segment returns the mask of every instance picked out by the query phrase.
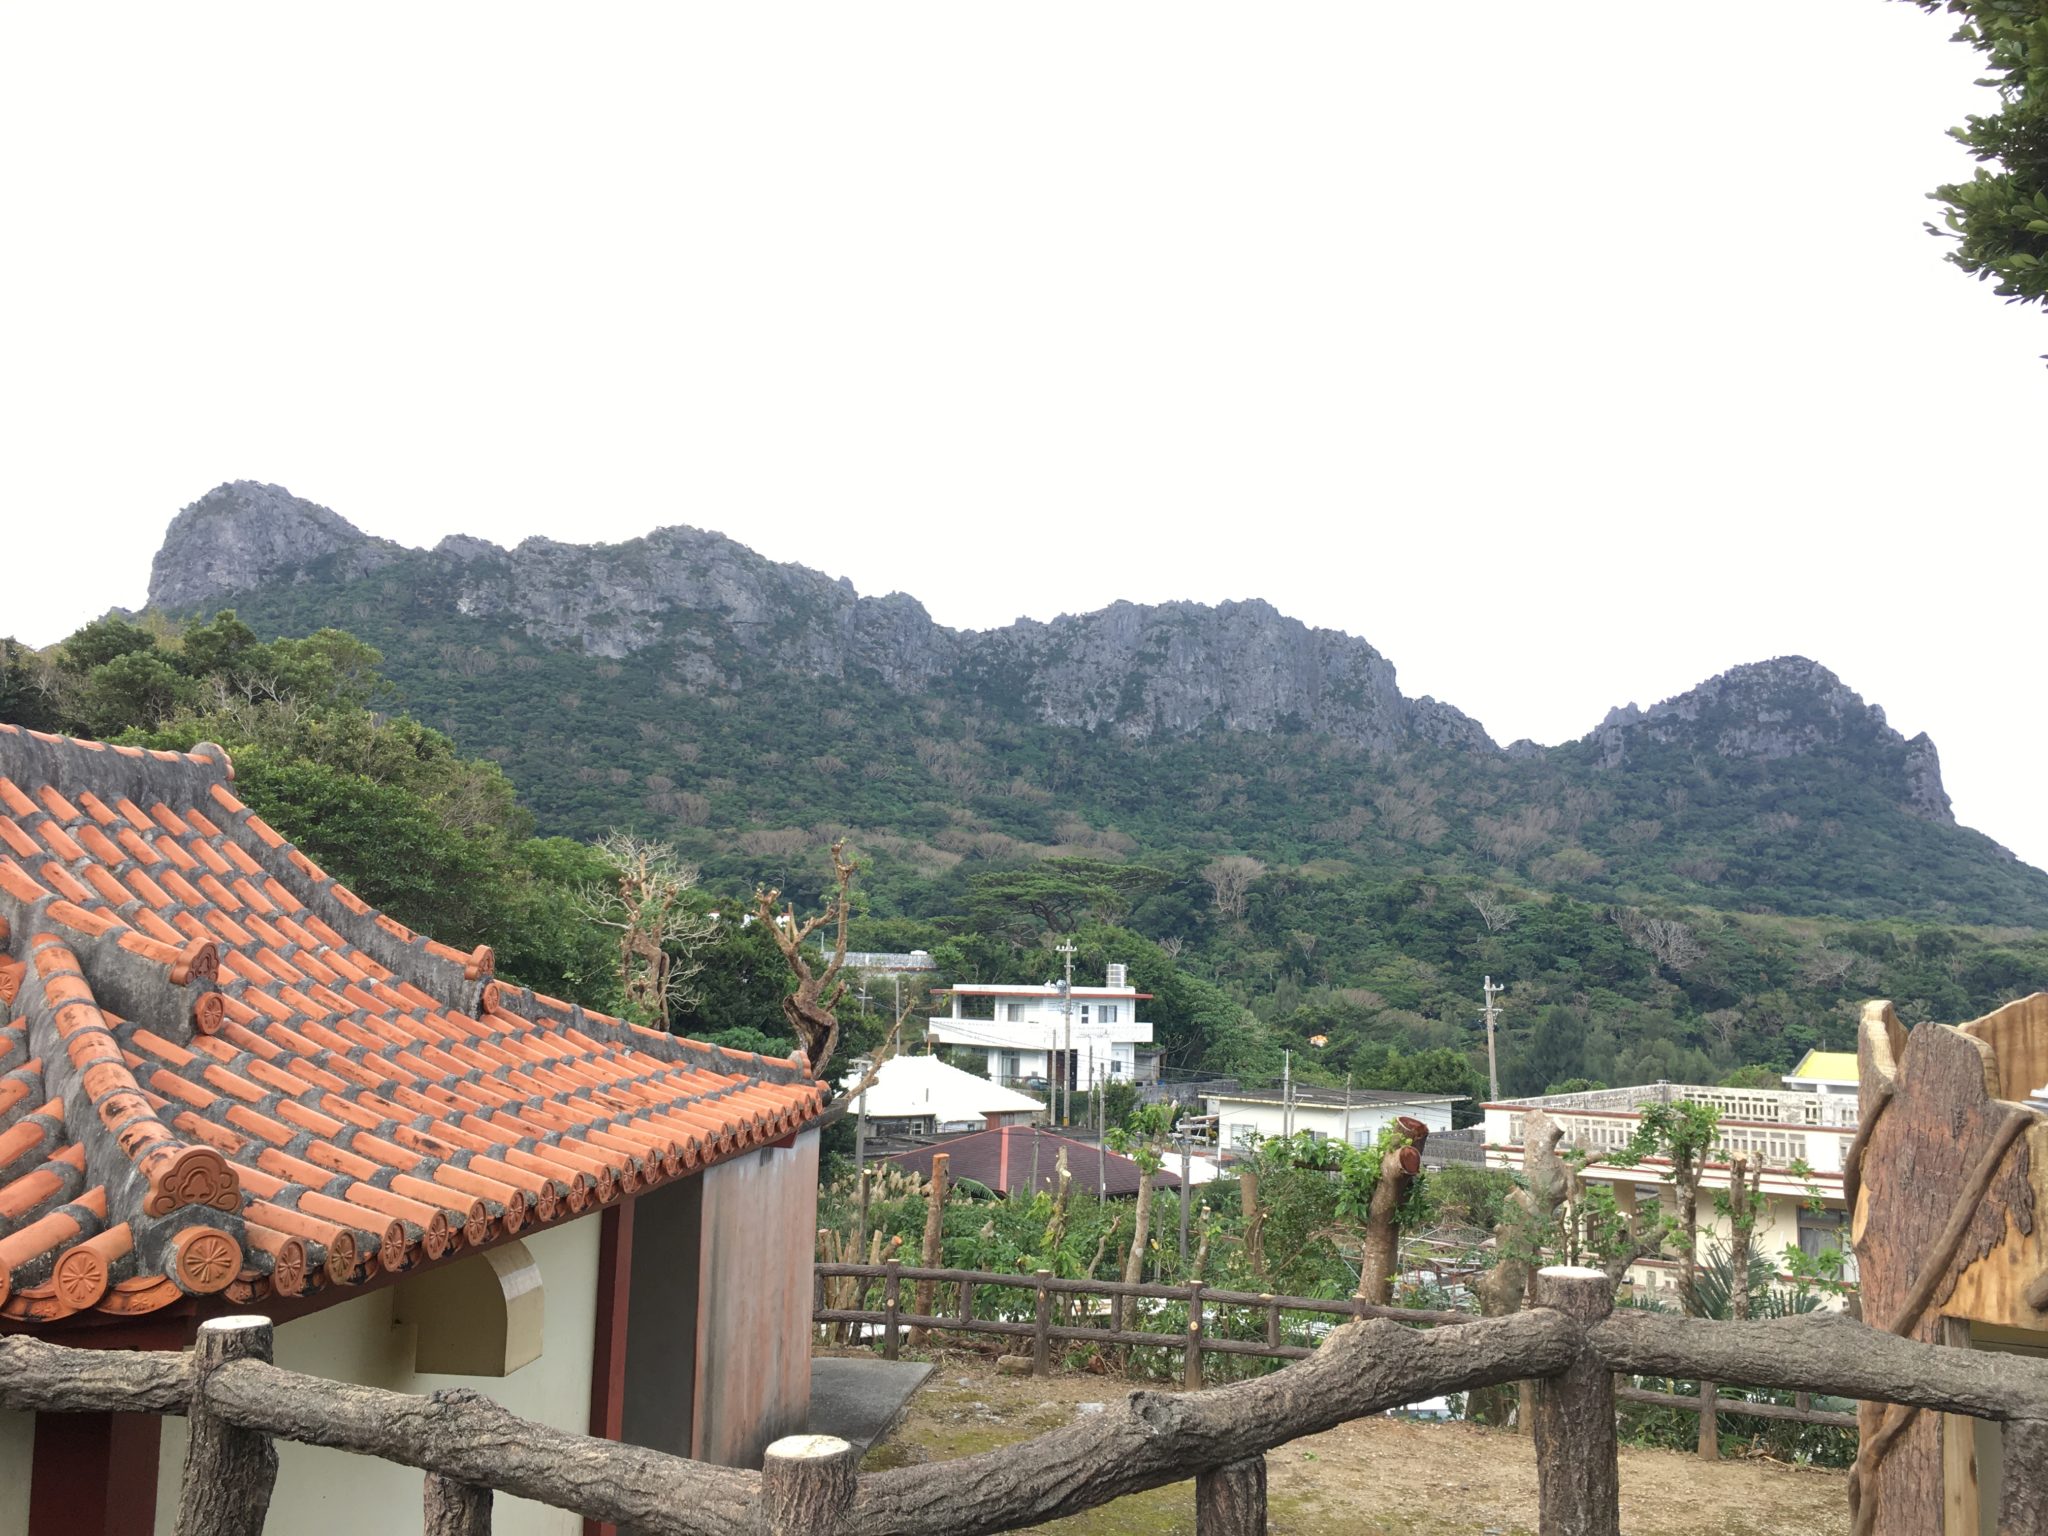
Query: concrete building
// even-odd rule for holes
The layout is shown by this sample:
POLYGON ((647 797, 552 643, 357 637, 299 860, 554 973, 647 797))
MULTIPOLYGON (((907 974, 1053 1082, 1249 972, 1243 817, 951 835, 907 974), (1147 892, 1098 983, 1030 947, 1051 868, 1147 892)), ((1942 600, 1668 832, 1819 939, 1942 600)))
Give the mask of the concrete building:
MULTIPOLYGON (((828 1092, 791 1061, 730 1052, 631 1025, 496 979, 490 949, 456 950, 407 929, 340 886, 235 798, 227 754, 206 744, 185 755, 70 741, 0 726, 0 1330, 107 1349, 182 1349, 206 1318, 254 1311, 275 1320, 277 1363, 318 1377, 412 1393, 468 1384, 539 1423, 731 1465, 756 1465, 769 1440, 804 1428, 809 1404, 809 1317, 819 1118, 828 1092)), ((184 1451, 185 1420, 144 1415, 0 1413, 0 1534, 126 1536, 171 1530, 184 1451)), ((419 1528, 422 1483, 413 1469, 324 1449, 282 1444, 271 1528, 310 1532, 419 1528)), ((500 1497, 493 1516, 501 1536, 573 1536, 582 1522, 566 1512, 500 1497)))
MULTIPOLYGON (((1590 1183, 1610 1185, 1625 1212, 1652 1201, 1675 1211, 1669 1168, 1656 1159, 1625 1166, 1606 1161, 1601 1154, 1621 1151, 1633 1137, 1646 1105, 1688 1100, 1713 1106, 1720 1113, 1717 1153, 1702 1174, 1699 1209, 1700 1257, 1728 1236, 1726 1222, 1714 1209, 1713 1194, 1729 1188, 1728 1154, 1742 1153, 1761 1166, 1762 1213, 1752 1231, 1753 1251, 1782 1265, 1783 1250, 1791 1245, 1814 1257, 1830 1247, 1848 1253, 1842 1163, 1858 1127, 1856 1096, 1823 1090, 1826 1077, 1817 1077, 1810 1088, 1738 1089, 1664 1083, 1527 1098, 1484 1106, 1484 1135, 1488 1166, 1520 1169, 1526 1117, 1538 1109, 1564 1129, 1563 1147, 1582 1149, 1590 1155, 1582 1176, 1590 1183)), ((1674 1292, 1676 1264, 1648 1259, 1630 1270, 1630 1279, 1646 1294, 1664 1296, 1674 1292)))
POLYGON ((1348 1090, 1296 1085, 1286 1094, 1280 1087, 1203 1091, 1204 1115, 1214 1120, 1217 1150, 1225 1157, 1245 1152, 1258 1140, 1305 1133, 1361 1147, 1371 1145, 1384 1127, 1403 1116, 1420 1121, 1433 1132, 1451 1130, 1453 1105, 1463 1101, 1461 1096, 1366 1090, 1348 1090))
POLYGON ((964 1048, 982 1057, 989 1080, 1028 1090, 1063 1083, 1081 1092, 1102 1081, 1136 1081, 1138 1048, 1153 1043, 1152 1025, 1138 1017, 1140 1003, 1151 999, 1128 984, 1125 966, 1112 963, 1103 986, 1074 986, 1069 999, 1059 984, 1025 985, 963 984, 936 992, 951 999, 951 1012, 928 1020, 928 1039, 936 1044, 964 1048))

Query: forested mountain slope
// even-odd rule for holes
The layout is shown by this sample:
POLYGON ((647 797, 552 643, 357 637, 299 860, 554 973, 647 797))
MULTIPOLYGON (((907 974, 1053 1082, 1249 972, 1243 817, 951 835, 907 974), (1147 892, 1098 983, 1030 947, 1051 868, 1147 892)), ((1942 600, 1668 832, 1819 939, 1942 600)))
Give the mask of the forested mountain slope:
MULTIPOLYGON (((1931 743, 1905 739, 1822 666, 1793 657, 1739 667, 1655 708, 1618 710, 1580 742, 1500 748, 1454 708, 1401 695, 1390 664, 1363 641, 1294 624, 1263 604, 1134 606, 972 636, 942 629, 910 598, 865 599, 816 572, 770 563, 718 535, 671 529, 609 549, 449 540, 434 553, 402 549, 272 487, 233 484, 180 515, 157 562, 151 613, 98 621, 42 654, 0 640, 0 720, 169 747, 220 740, 237 761, 239 792, 335 873, 393 915, 462 944, 493 942, 505 974, 612 1010, 624 1006, 616 937, 590 899, 615 869, 588 841, 623 826, 673 842, 704 871, 691 905, 714 936, 673 1024, 750 1049, 787 1049, 779 1002, 788 974, 762 926, 729 921, 758 881, 814 904, 832 838, 847 834, 863 865, 855 948, 932 950, 940 981, 1038 980, 1057 973, 1061 937, 1078 940, 1077 976, 1127 963, 1174 1071, 1276 1078, 1284 1048, 1303 1079, 1484 1095, 1479 980, 1505 982, 1500 1062, 1506 1092, 1577 1082, 1769 1080, 1811 1045, 1848 1046, 1861 999, 1888 995, 1908 1020, 1965 1018, 2048 983, 2048 878, 1952 820, 1931 743)), ((882 1001, 851 999, 851 1047, 880 1040, 882 1001)))
POLYGON ((2048 922, 2048 878, 1952 820, 1931 741, 1905 738, 1821 665, 1793 657, 1739 667, 1651 710, 1618 709, 1580 742, 1498 749, 1480 725, 1445 704, 1402 696, 1391 664, 1362 640, 1301 625, 1262 603, 1134 605, 976 634, 945 630, 910 597, 864 598, 818 572, 768 561, 721 535, 674 527, 613 547, 531 540, 510 551, 467 537, 417 551, 363 535, 335 514, 265 485, 222 486, 178 515, 154 564, 151 607, 187 615, 229 604, 266 636, 342 626, 379 647, 406 708, 506 767, 546 830, 588 837, 622 821, 679 840, 714 870, 771 878, 822 829, 851 829, 892 870, 929 881, 967 862, 1061 853, 1240 854, 1336 874, 1468 874, 1599 901, 1663 898, 1732 909, 2035 925, 2048 922))

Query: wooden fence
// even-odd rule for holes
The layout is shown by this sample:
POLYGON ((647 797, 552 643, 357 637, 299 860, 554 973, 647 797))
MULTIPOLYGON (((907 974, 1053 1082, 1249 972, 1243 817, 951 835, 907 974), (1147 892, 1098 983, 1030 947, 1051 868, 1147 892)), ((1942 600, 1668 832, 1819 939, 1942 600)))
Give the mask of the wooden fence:
MULTIPOLYGON (((1198 1283, 1176 1286, 1058 1278, 1046 1269, 1026 1274, 914 1267, 891 1261, 877 1264, 817 1263, 813 1271, 813 1322, 827 1328, 837 1325, 874 1330, 885 1358, 898 1359, 906 1334, 914 1330, 993 1335, 1028 1341, 1034 1375, 1050 1371, 1055 1345, 1071 1343, 1183 1351, 1183 1388, 1200 1391, 1205 1383, 1204 1355, 1209 1353, 1291 1361, 1309 1357, 1313 1347, 1285 1342, 1284 1313, 1340 1320, 1381 1319, 1423 1327, 1472 1324, 1473 1313, 1369 1304, 1356 1299, 1315 1298, 1213 1289, 1198 1283), (975 1315, 976 1292, 984 1287, 1030 1292, 1032 1320, 975 1315), (1185 1322, 1173 1333, 1126 1326, 1128 1302, 1144 1300, 1180 1305, 1185 1322), (919 1313, 903 1306, 905 1281, 953 1304, 947 1312, 919 1313), (879 1286, 879 1307, 830 1305, 838 1281, 852 1281, 852 1299, 863 1302, 879 1286), (1226 1309, 1261 1320, 1256 1327, 1217 1328, 1211 1318, 1226 1309), (1108 1305, 1078 1323, 1067 1314, 1074 1298, 1098 1298, 1108 1305)), ((1707 1415, 1708 1432, 1700 1437, 1703 1455, 1712 1455, 1713 1427, 1719 1414, 1855 1430, 1855 1414, 1812 1409, 1809 1393, 1800 1393, 1790 1405, 1722 1395, 1715 1382, 1703 1381, 1697 1397, 1617 1384, 1618 1400, 1707 1415)))
POLYGON ((715 1467, 524 1421, 465 1388, 413 1396, 302 1375, 270 1364, 272 1325, 260 1317, 210 1320, 187 1355, 79 1350, 21 1337, 0 1338, 0 1407, 24 1412, 182 1412, 191 1423, 177 1521, 178 1536, 259 1536, 277 1475, 274 1439, 326 1446, 414 1467, 423 1472, 422 1526, 434 1536, 483 1536, 497 1491, 662 1536, 969 1536, 1019 1529, 1193 1477, 1200 1536, 1250 1536, 1265 1529, 1264 1452, 1287 1442, 1418 1399, 1526 1379, 1536 1382, 1533 1420, 1542 1532, 1620 1536, 1614 1373, 1746 1382, 2001 1421, 2005 1439, 2000 1536, 2048 1532, 2048 1360, 1924 1345, 1834 1315, 1732 1323, 1611 1310, 1611 1285, 1599 1271, 1553 1267, 1537 1275, 1536 1306, 1509 1316, 1420 1329, 1382 1318, 1345 1323, 1306 1358, 1265 1376, 1202 1393, 1135 1392, 1103 1413, 979 1456, 858 1475, 851 1446, 822 1436, 777 1441, 760 1472, 715 1467))

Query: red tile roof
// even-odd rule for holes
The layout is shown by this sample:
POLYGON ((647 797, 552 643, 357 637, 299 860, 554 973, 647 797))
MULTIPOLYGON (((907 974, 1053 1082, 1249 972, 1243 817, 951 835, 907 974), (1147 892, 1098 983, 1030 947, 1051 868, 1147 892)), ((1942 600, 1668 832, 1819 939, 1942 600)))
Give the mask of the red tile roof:
POLYGON ((829 1091, 790 1061, 729 1052, 636 1026, 496 980, 487 946, 465 954, 410 931, 333 881, 232 795, 227 754, 207 744, 186 755, 110 746, 0 726, 0 1323, 46 1323, 83 1311, 130 1315, 218 1292, 236 1304, 359 1284, 573 1216, 794 1132, 819 1114, 829 1091))
MULTIPOLYGON (((1088 1193, 1100 1191, 1111 1197, 1136 1196, 1142 1171, 1135 1160, 1041 1127, 1010 1126, 940 1139, 926 1146, 886 1158, 887 1162, 929 1178, 934 1153, 949 1155, 949 1177, 974 1181, 999 1194, 1056 1192, 1058 1155, 1064 1150, 1075 1189, 1088 1193)), ((1153 1176, 1155 1189, 1178 1189, 1178 1175, 1163 1168, 1153 1176)))

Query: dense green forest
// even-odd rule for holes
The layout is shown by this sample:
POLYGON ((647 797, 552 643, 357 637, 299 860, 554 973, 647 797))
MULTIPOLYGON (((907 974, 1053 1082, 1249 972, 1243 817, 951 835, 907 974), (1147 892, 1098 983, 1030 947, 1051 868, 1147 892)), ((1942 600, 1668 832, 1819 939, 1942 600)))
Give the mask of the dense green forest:
MULTIPOLYGON (((1768 1078, 1813 1046, 1847 1046, 1861 999, 1889 995, 1907 1019, 1961 1019, 2048 983, 2048 934, 1897 913, 1897 890, 1939 887, 1948 858, 1966 865, 1960 887, 1997 866, 1954 854, 1956 831, 1870 809, 1868 830, 1825 763, 1635 766, 1552 852, 1495 858, 1469 840, 1500 833, 1486 767, 1444 759, 1375 764, 1306 739, 1233 737, 1131 747, 1078 734, 1031 730, 930 700, 839 688, 835 704, 788 682, 697 708, 725 725, 681 736, 687 714, 647 668, 501 647, 491 666, 460 666, 431 646, 402 665, 340 630, 262 641, 257 628, 229 614, 198 625, 100 620, 44 654, 0 642, 0 719, 178 747, 211 738, 230 748, 244 797, 370 900, 460 946, 489 939, 506 974, 598 1006, 620 1006, 614 941, 579 898, 609 873, 586 839, 619 824, 670 839, 702 866, 699 909, 734 914, 759 881, 815 905, 829 871, 826 843, 845 834, 863 862, 855 947, 931 950, 943 981, 1044 979, 1058 969, 1052 945, 1073 935, 1082 977, 1121 960, 1144 991, 1171 1072, 1275 1077, 1286 1049, 1306 1080, 1483 1093, 1479 980, 1505 982, 1501 1071, 1506 1092, 1536 1092, 1565 1083, 1768 1078), (1645 821, 1633 853, 1666 839, 1722 864, 1664 878, 1664 853, 1602 862, 1624 826, 1645 821), (1315 822, 1340 779, 1371 806, 1337 829, 1315 822), (1848 881, 1849 897, 1803 915, 1784 908, 1818 881, 1848 881), (1776 835, 1754 838, 1755 783, 1768 768, 1776 835), (430 670, 440 681, 434 729, 411 715, 430 670)), ((763 932, 717 925, 676 1027, 757 1048, 782 1047, 785 967, 763 932)), ((884 1007, 851 1005, 855 1049, 879 1039, 884 1007)), ((1580 793, 1554 759, 1561 801, 1580 793)))

